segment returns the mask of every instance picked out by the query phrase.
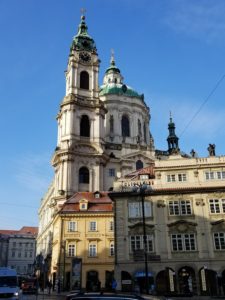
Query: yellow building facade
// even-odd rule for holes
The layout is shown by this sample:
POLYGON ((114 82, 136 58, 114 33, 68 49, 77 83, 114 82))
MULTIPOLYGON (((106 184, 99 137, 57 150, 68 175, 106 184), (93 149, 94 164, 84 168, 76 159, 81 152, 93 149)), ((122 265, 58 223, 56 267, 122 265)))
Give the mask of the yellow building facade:
POLYGON ((101 288, 106 289, 111 289, 111 283, 113 278, 114 262, 114 231, 113 208, 112 202, 106 193, 102 193, 80 192, 71 197, 61 208, 54 218, 53 225, 53 239, 52 256, 51 275, 55 286, 60 280, 60 287, 67 290, 86 289, 91 291, 95 291, 101 288))

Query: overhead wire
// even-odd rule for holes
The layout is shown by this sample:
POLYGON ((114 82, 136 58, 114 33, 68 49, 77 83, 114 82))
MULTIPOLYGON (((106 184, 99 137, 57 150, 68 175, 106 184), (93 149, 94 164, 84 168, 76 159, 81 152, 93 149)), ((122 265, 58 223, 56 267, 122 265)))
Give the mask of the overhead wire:
POLYGON ((202 103, 198 109, 187 124, 179 136, 180 137, 181 137, 193 121, 202 109, 203 107, 208 101, 217 89, 224 79, 225 78, 225 74, 222 75, 222 76, 217 82, 213 88, 205 99, 202 103))

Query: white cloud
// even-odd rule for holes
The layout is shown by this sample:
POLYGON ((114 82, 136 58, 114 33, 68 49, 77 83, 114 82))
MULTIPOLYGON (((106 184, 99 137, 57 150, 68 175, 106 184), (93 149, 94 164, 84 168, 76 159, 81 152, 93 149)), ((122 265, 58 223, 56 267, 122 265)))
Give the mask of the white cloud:
POLYGON ((214 41, 216 39, 220 38, 225 35, 225 20, 224 16, 225 6, 225 1, 216 0, 201 0, 197 1, 193 0, 175 0, 171 1, 170 5, 163 18, 162 21, 175 31, 185 34, 192 37, 204 39, 208 42, 214 41))
POLYGON ((20 157, 15 163, 15 175, 16 179, 21 185, 29 190, 35 191, 38 192, 45 192, 52 178, 52 175, 50 162, 50 158, 49 154, 29 154, 23 157, 20 157))

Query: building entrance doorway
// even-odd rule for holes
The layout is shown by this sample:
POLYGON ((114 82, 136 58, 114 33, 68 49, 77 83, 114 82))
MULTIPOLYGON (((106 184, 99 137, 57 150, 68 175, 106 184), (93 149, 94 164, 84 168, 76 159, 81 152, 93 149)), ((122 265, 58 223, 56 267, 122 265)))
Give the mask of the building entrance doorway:
POLYGON ((101 286, 98 275, 98 272, 94 270, 90 270, 92 271, 88 271, 87 274, 86 287, 87 291, 100 291, 101 286))
POLYGON ((197 294, 197 292, 196 279, 195 272, 191 267, 185 266, 181 268, 180 269, 178 272, 178 276, 179 288, 180 294, 186 295, 190 295, 197 294))

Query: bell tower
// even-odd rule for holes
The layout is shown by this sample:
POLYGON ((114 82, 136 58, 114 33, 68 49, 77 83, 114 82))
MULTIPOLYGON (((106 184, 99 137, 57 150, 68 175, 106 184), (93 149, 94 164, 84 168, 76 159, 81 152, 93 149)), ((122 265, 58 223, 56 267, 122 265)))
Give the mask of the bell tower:
POLYGON ((55 197, 62 200, 78 191, 93 191, 103 190, 103 167, 108 159, 104 153, 105 144, 104 143, 104 120, 106 112, 104 104, 99 98, 98 78, 100 61, 98 57, 96 46, 94 41, 88 33, 84 15, 82 15, 77 34, 73 39, 70 50, 67 68, 65 73, 66 79, 66 89, 65 96, 62 101, 59 112, 57 116, 58 126, 58 133, 57 146, 54 153, 52 163, 55 169, 55 197))
POLYGON ((82 15, 77 34, 74 38, 71 45, 70 52, 66 74, 66 96, 72 94, 85 97, 93 100, 98 98, 98 83, 99 65, 100 61, 98 57, 96 46, 94 41, 88 34, 87 30, 88 28, 85 22, 85 17, 86 16, 82 15))
POLYGON ((170 121, 168 125, 169 134, 167 139, 168 145, 168 153, 171 154, 178 154, 180 151, 179 146, 179 142, 178 144, 179 139, 176 135, 175 130, 175 124, 172 119, 171 112, 170 115, 170 121))

